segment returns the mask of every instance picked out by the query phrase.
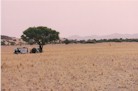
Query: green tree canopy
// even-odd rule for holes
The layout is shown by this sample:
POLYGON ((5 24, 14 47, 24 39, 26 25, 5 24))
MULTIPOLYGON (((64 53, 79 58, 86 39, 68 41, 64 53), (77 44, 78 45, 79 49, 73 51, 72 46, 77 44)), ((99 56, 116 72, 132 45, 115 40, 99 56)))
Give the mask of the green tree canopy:
POLYGON ((59 32, 57 32, 57 31, 47 27, 41 26, 37 27, 30 27, 24 31, 22 36, 21 37, 23 40, 29 43, 31 40, 31 43, 36 44, 40 45, 39 46, 40 52, 44 51, 43 50, 43 45, 44 45, 49 42, 55 41, 59 39, 59 32))

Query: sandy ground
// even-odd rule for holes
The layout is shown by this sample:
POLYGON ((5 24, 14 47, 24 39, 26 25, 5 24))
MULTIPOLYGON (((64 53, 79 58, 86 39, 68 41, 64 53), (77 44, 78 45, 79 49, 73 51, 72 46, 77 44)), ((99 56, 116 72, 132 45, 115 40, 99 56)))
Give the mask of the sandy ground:
POLYGON ((13 54, 13 49, 14 51, 15 46, 10 46, 2 47, 2 67, 1 65, 2 73, 2 91, 138 91, 138 43, 101 43, 99 44, 78 44, 62 45, 46 45, 44 48, 44 53, 34 54, 18 54, 20 55, 13 54))

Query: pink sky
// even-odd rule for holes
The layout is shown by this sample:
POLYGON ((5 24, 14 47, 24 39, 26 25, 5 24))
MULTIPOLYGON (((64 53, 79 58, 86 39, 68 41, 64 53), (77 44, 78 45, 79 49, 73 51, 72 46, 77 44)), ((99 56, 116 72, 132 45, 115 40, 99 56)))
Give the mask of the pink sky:
POLYGON ((89 36, 92 35, 105 35, 115 33, 127 34, 131 34, 138 33, 138 1, 130 0, 100 0, 97 1, 95 0, 86 1, 86 0, 56 0, 2 0, 2 26, 1 24, 2 30, 2 34, 11 36, 20 37, 23 31, 29 27, 38 26, 46 26, 56 30, 60 32, 60 36, 63 37, 67 37, 71 35, 89 36))

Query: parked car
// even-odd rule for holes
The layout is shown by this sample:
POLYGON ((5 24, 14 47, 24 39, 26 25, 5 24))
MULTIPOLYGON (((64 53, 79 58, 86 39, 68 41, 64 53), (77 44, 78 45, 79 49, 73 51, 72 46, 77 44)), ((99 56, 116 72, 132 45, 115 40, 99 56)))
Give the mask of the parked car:
POLYGON ((20 47, 22 48, 17 48, 14 50, 14 54, 24 54, 28 53, 28 48, 26 47, 20 47))

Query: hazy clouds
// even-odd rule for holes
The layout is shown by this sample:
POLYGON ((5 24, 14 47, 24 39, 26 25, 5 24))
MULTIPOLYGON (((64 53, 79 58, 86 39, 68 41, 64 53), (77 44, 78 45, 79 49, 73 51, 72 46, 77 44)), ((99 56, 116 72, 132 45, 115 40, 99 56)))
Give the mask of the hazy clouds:
POLYGON ((125 1, 127 0, 117 1, 114 0, 110 1, 106 0, 102 0, 94 1, 96 0, 91 1, 87 0, 88 1, 80 0, 82 1, 76 0, 77 1, 67 0, 66 1, 60 0, 51 0, 53 1, 47 0, 18 0, 3 0, 2 3, 2 34, 10 35, 13 36, 17 36, 19 37, 26 28, 33 26, 45 26, 50 27, 60 32, 61 37, 66 37, 72 35, 79 35, 83 36, 96 34, 97 35, 102 35, 114 33, 120 33, 124 34, 129 33, 129 34, 138 33, 138 1, 125 1))

